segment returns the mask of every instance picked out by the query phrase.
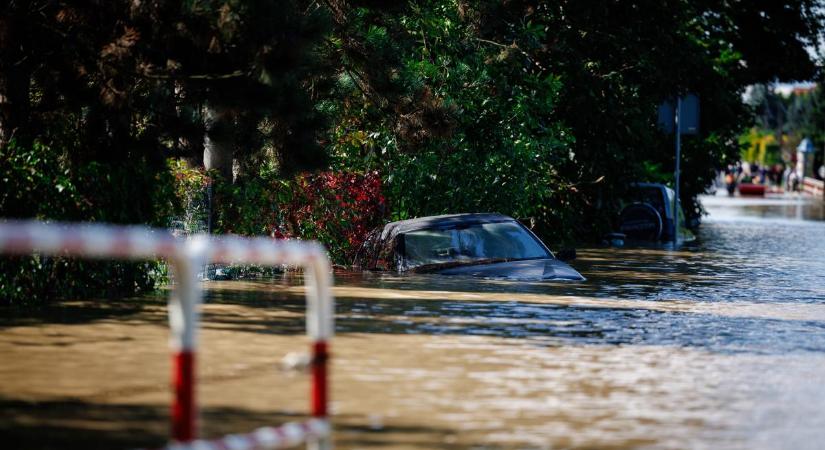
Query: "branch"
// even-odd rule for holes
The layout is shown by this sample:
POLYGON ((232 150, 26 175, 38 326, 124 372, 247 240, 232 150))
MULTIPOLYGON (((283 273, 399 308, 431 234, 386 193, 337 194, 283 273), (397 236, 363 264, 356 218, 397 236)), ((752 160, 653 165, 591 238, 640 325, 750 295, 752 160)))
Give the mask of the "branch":
POLYGON ((252 75, 249 71, 245 72, 240 70, 224 74, 202 74, 178 76, 166 74, 161 74, 139 73, 137 75, 147 78, 154 79, 177 80, 219 80, 237 78, 252 75))
POLYGON ((493 41, 481 38, 475 38, 477 41, 497 46, 502 48, 513 49, 517 50, 523 55, 531 62, 542 71, 546 70, 540 63, 529 54, 525 51, 518 47, 515 43, 508 45, 503 44, 493 41))
MULTIPOLYGON (((353 66, 345 62, 345 58, 341 58, 340 61, 343 70, 351 76, 357 89, 364 95, 380 107, 383 103, 387 101, 385 97, 374 91, 361 73, 353 66)), ((337 48, 336 44, 329 38, 325 38, 325 42, 334 49, 337 48)), ((341 50, 346 57, 347 49, 347 44, 342 41, 341 50)))

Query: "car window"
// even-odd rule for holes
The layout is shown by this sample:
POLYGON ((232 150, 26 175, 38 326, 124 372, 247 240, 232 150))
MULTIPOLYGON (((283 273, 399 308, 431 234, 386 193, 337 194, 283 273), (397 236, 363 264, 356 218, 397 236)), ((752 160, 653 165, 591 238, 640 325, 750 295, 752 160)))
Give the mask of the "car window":
POLYGON ((649 204, 657 210, 662 218, 667 218, 666 209, 661 189, 659 187, 637 186, 631 190, 631 196, 632 200, 649 204))
POLYGON ((501 222, 478 224, 457 228, 441 229, 430 229, 411 231, 403 235, 406 265, 411 268, 422 265, 456 262, 460 263, 488 259, 519 259, 546 258, 550 256, 540 243, 521 226, 514 222, 501 222))

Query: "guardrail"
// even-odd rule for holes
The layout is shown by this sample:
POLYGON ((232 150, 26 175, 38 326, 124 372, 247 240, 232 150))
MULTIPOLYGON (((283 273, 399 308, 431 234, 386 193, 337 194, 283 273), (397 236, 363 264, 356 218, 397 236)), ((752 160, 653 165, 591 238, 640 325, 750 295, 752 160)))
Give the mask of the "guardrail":
POLYGON ((825 196, 825 182, 810 177, 804 177, 803 179, 802 188, 803 192, 815 196, 825 196))
POLYGON ((175 238, 166 230, 132 226, 47 223, 32 221, 0 222, 0 254, 24 255, 34 253, 89 258, 142 260, 156 258, 167 259, 177 281, 169 299, 170 344, 173 354, 173 368, 172 381, 174 396, 171 412, 171 441, 168 449, 232 449, 247 450, 281 448, 307 442, 310 449, 321 450, 331 449, 331 430, 328 407, 328 342, 333 334, 334 307, 331 295, 331 267, 323 246, 312 242, 277 240, 267 238, 211 237, 202 235, 184 240, 175 238), (199 316, 198 309, 202 299, 202 291, 197 276, 198 269, 208 262, 240 262, 267 265, 289 264, 302 266, 305 271, 307 307, 307 333, 311 340, 311 419, 305 423, 288 424, 277 428, 267 427, 242 435, 232 435, 216 440, 197 440, 197 404, 195 396, 195 365, 199 316))

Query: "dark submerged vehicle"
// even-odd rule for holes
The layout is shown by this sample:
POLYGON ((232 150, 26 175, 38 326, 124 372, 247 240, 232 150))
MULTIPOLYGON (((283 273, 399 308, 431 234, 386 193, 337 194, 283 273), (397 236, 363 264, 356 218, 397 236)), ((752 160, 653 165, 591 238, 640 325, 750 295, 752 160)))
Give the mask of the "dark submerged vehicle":
POLYGON ((518 280, 585 280, 582 275, 557 257, 528 229, 511 217, 493 213, 432 216, 389 223, 369 238, 356 264, 368 270, 392 270, 400 272, 432 273, 518 280))
POLYGON ((675 191, 661 183, 633 183, 630 189, 628 201, 621 210, 618 222, 619 231, 630 239, 650 241, 675 241, 673 226, 675 218, 678 213, 680 227, 678 237, 680 241, 689 241, 694 238, 690 230, 685 227, 686 221, 680 202, 674 211, 675 191))

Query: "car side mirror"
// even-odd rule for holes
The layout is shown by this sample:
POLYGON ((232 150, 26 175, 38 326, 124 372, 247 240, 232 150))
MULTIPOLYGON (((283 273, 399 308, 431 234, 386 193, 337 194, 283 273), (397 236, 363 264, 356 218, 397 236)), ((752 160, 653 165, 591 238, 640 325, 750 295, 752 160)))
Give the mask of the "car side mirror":
POLYGON ((565 262, 575 260, 577 256, 576 254, 576 250, 572 248, 564 249, 558 251, 555 256, 559 260, 565 262))

